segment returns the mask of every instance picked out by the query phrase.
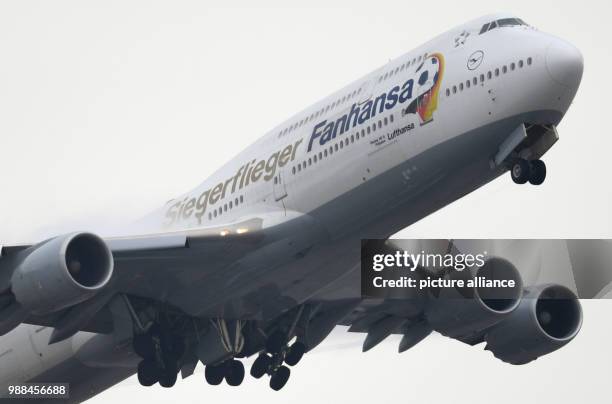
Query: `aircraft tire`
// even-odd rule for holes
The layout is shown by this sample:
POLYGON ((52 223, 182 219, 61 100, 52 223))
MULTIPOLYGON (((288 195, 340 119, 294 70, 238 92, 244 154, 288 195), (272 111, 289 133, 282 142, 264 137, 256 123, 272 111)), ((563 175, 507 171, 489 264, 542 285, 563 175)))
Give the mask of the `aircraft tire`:
POLYGON ((205 370, 205 377, 207 382, 211 385, 219 385, 223 381, 224 375, 224 370, 222 365, 206 365, 205 370))
POLYGON ((156 366, 155 362, 149 359, 144 359, 138 363, 138 367, 137 376, 140 384, 147 387, 152 385, 158 382, 160 376, 158 367, 156 366))
POLYGON ((226 365, 226 373, 225 378, 228 385, 233 386, 239 386, 243 382, 245 374, 245 369, 243 363, 238 360, 234 359, 229 361, 226 365))
POLYGON ((289 351, 285 358, 285 362, 290 366, 294 366, 298 364, 298 363, 302 358, 306 350, 306 348, 304 344, 300 342, 295 342, 289 349, 289 351))
POLYGON ((275 373, 271 376, 270 381, 270 386, 273 390, 278 391, 282 389, 288 381, 290 374, 290 369, 286 366, 283 365, 277 369, 275 373))
POLYGON ((529 162, 523 159, 518 159, 512 166, 510 171, 512 180, 517 184, 524 184, 528 181, 530 177, 531 169, 529 162))
POLYGON ((174 369, 170 368, 165 368, 161 373, 159 379, 159 385, 165 388, 169 388, 174 386, 177 380, 177 373, 174 369))
POLYGON ((268 370, 271 363, 271 357, 266 354, 260 354, 253 364, 250 371, 251 376, 258 379, 264 376, 268 370))
POLYGON ((530 184, 535 185, 541 185, 544 181, 546 177, 546 167, 545 163, 541 160, 535 160, 530 162, 531 167, 529 180, 530 184))

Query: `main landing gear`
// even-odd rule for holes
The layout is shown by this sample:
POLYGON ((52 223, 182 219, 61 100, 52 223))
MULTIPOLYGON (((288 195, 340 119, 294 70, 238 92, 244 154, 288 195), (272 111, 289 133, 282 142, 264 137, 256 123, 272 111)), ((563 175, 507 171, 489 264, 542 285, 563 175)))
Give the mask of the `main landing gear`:
POLYGON ((286 336, 280 331, 276 331, 266 340, 266 352, 260 354, 253 364, 250 371, 251 376, 258 379, 262 377, 266 374, 270 375, 270 380, 269 384, 272 389, 277 391, 283 388, 287 382, 290 376, 290 368, 284 365, 295 366, 301 360, 306 350, 305 345, 298 341, 289 346, 288 345, 286 336))
POLYGON ((243 363, 240 361, 235 359, 231 359, 219 364, 213 365, 207 365, 205 368, 205 377, 207 382, 211 385, 218 385, 225 379, 228 385, 233 386, 238 386, 243 382, 245 374, 245 369, 243 363))
POLYGON ((155 324, 145 333, 136 335, 133 340, 133 346, 135 353, 141 357, 142 359, 138 365, 138 379, 141 385, 146 386, 151 386, 158 382, 163 387, 171 387, 176 383, 178 370, 179 370, 178 362, 184 352, 185 347, 183 341, 169 332, 163 329, 159 325, 155 324))
POLYGON ((546 177, 546 166, 544 162, 540 160, 536 160, 528 161, 524 159, 517 159, 512 165, 510 171, 512 179, 516 184, 524 184, 528 182, 533 185, 539 185, 543 183, 546 177))

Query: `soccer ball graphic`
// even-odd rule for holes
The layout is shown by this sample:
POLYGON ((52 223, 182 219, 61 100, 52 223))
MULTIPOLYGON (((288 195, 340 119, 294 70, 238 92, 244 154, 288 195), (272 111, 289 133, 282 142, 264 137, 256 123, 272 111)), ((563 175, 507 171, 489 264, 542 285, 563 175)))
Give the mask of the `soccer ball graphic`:
POLYGON ((442 78, 444 66, 444 57, 440 54, 433 54, 426 57, 422 64, 418 66, 415 73, 416 77, 415 83, 416 89, 416 109, 421 121, 421 126, 433 120, 433 114, 437 108, 438 97, 440 88, 440 83, 442 78))

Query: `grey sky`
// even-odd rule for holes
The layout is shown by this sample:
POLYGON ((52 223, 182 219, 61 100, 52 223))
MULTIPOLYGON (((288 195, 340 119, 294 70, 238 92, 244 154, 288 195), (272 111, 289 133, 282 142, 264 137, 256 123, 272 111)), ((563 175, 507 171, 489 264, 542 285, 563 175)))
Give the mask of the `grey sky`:
MULTIPOLYGON (((2 178, 0 205, 0 243, 26 242, 78 228, 109 233, 112 227, 128 223, 194 186, 270 128, 308 104, 451 27, 488 12, 510 10, 538 28, 567 39, 581 49, 585 58, 585 73, 579 95, 559 129, 561 140, 546 156, 549 175, 543 187, 515 186, 507 175, 401 232, 398 237, 517 237, 571 238, 612 236, 612 190, 608 185, 610 142, 607 126, 610 86, 608 71, 612 61, 608 21, 611 9, 606 1, 472 1, 461 2, 359 1, 258 2, 182 1, 4 1, 0 2, 0 171, 2 178)), ((587 303, 583 333, 564 350, 520 368, 497 362, 490 354, 437 336, 399 357, 390 343, 361 355, 358 339, 340 333, 325 344, 354 344, 352 348, 332 349, 324 345, 295 369, 294 377, 280 394, 273 394, 262 381, 249 380, 241 389, 207 387, 201 375, 179 383, 172 392, 139 388, 134 379, 90 402, 101 403, 108 399, 132 397, 155 403, 174 399, 188 404, 216 398, 227 401, 253 398, 281 401, 365 401, 392 402, 403 400, 435 403, 447 398, 454 402, 486 403, 494 391, 504 404, 532 398, 545 402, 572 403, 589 391, 594 402, 604 402, 611 354, 609 311, 610 301, 587 303)))

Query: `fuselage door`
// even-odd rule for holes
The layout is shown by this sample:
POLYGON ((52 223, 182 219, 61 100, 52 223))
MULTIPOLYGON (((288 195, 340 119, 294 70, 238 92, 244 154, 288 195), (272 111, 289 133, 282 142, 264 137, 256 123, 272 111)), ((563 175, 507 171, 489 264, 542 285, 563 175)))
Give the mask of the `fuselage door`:
POLYGON ((275 176, 273 180, 273 191, 274 197, 277 202, 282 200, 286 198, 288 194, 287 195, 287 190, 286 185, 284 181, 283 170, 279 170, 275 176))

